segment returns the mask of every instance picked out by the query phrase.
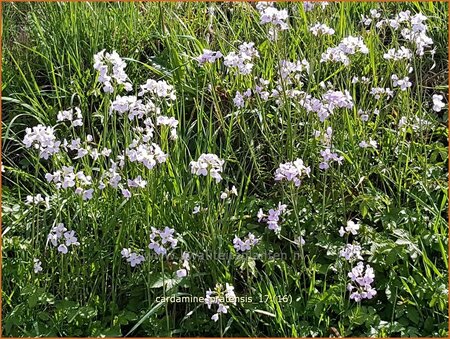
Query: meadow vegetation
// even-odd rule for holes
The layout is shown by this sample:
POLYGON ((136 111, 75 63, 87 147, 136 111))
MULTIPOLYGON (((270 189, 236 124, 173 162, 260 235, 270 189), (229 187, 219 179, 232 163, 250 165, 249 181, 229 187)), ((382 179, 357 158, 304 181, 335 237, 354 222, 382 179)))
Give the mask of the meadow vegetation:
POLYGON ((448 336, 448 149, 447 144, 448 40, 447 3, 314 3, 290 2, 268 3, 57 3, 3 3, 2 54, 2 329, 3 336, 197 336, 352 337, 448 336))

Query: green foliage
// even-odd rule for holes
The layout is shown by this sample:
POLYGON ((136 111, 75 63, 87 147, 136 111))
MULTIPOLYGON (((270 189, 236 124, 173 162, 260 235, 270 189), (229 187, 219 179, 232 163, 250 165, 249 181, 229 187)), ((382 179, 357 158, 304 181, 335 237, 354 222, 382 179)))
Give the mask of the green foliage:
POLYGON ((3 335, 12 337, 101 336, 272 336, 276 337, 333 336, 419 337, 448 335, 448 183, 447 110, 433 112, 431 95, 447 92, 447 3, 335 3, 306 13, 300 3, 279 3, 289 11, 289 30, 280 32, 278 43, 267 40, 268 26, 259 24, 259 14, 250 3, 11 3, 3 5, 2 118, 2 192, 2 277, 3 335), (76 162, 68 153, 44 160, 22 144, 25 128, 41 124, 56 127, 57 139, 72 138, 75 130, 57 121, 57 112, 76 105, 82 109, 84 126, 76 132, 83 141, 91 133, 99 148, 110 147, 116 157, 121 147, 132 142, 126 117, 116 120, 107 114, 113 97, 103 93, 93 66, 93 55, 103 49, 117 51, 127 62, 126 72, 136 86, 149 78, 162 79, 175 86, 177 99, 173 106, 162 105, 162 112, 179 120, 178 140, 172 142, 164 132, 156 137, 169 156, 167 162, 149 171, 132 163, 126 170, 126 178, 143 177, 150 185, 126 201, 116 189, 108 188, 88 202, 69 191, 57 191, 43 176, 70 164, 93 175, 110 164, 91 162, 87 157, 76 162), (357 107, 338 111, 324 123, 292 101, 280 106, 254 98, 240 111, 233 104, 234 93, 255 87, 253 76, 274 79, 280 59, 309 61, 312 71, 302 89, 314 96, 321 96, 321 82, 331 81, 336 90, 349 90, 357 107), (403 10, 425 14, 435 54, 413 59, 410 77, 413 87, 386 102, 369 95, 370 89, 352 83, 353 76, 369 76, 374 87, 392 87, 390 76, 408 65, 383 59, 383 52, 401 45, 392 29, 365 29, 359 20, 374 7, 391 16, 403 10), (374 268, 377 297, 357 303, 349 299, 347 273, 353 268, 338 253, 354 236, 339 237, 339 227, 357 218, 361 226, 357 237, 365 261, 374 268), (119 255, 122 248, 144 249, 147 256, 150 228, 173 227, 183 237, 178 247, 192 254, 190 275, 177 278, 178 259, 150 258, 134 269, 119 255), (254 41, 261 56, 249 77, 228 72, 222 62, 199 67, 194 59, 206 48, 228 54, 242 42, 254 41), (211 321, 212 312, 205 304, 160 302, 160 297, 202 296, 217 283, 232 283, 237 295, 248 299, 231 307, 220 323, 211 321), (362 36, 370 51, 366 56, 354 56, 348 68, 335 63, 320 63, 321 54, 350 34, 362 36), (226 161, 221 184, 191 174, 189 163, 203 153, 214 153, 226 161), (299 188, 274 182, 273 175, 279 164, 301 158, 313 169, 299 188), (314 130, 322 131, 332 125, 335 150, 344 157, 343 164, 324 171, 319 169, 321 145, 313 135, 314 130), (81 244, 64 257, 46 243, 49 231, 59 222, 76 231, 81 244), (289 214, 283 217, 282 236, 277 236, 256 220, 259 209, 275 208, 279 201, 288 205, 289 214), (262 239, 249 255, 237 253, 232 244, 234 236, 244 237, 250 232, 262 239), (316 22, 327 23, 337 34, 318 39, 307 30, 316 22), (53 196, 51 207, 25 205, 27 195, 53 196), (400 118, 428 120, 430 126, 398 128, 400 118), (222 201, 220 193, 235 184, 239 196, 222 201), (358 109, 381 112, 365 123, 359 118, 358 109), (378 149, 359 148, 360 140, 377 139, 378 149), (41 258, 43 271, 37 275, 33 271, 33 258, 41 258), (293 240, 301 236, 306 240, 301 246, 293 240), (192 214, 195 206, 201 206, 201 213, 192 214))

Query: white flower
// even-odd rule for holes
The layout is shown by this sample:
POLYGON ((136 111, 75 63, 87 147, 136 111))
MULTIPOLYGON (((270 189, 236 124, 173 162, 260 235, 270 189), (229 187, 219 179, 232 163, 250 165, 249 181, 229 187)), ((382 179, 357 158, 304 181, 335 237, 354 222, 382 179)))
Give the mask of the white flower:
POLYGON ((294 241, 297 245, 302 246, 306 244, 306 243, 303 237, 301 236, 299 236, 299 237, 294 240, 294 241))
POLYGON ((395 74, 394 73, 391 77, 391 78, 393 81, 393 87, 401 87, 399 88, 403 91, 406 91, 408 88, 412 86, 412 83, 410 82, 408 77, 404 77, 403 79, 399 79, 397 75, 395 74))
POLYGON ((130 248, 123 248, 121 252, 122 257, 124 258, 128 258, 130 256, 131 252, 130 248))
POLYGON ((343 237, 345 233, 350 233, 357 236, 360 226, 359 224, 352 221, 353 220, 348 220, 350 221, 347 221, 347 225, 345 228, 345 232, 342 226, 341 229, 339 231, 340 236, 343 237))
POLYGON ((434 94, 432 97, 433 103, 433 110, 437 112, 440 112, 442 108, 446 107, 445 106, 445 104, 443 101, 442 103, 443 97, 442 95, 438 95, 434 94))
POLYGON ((349 261, 357 259, 359 260, 363 260, 362 256, 361 255, 361 247, 358 245, 346 244, 346 245, 340 252, 340 256, 345 258, 345 259, 349 261))
POLYGON ((377 141, 376 141, 371 138, 370 138, 369 142, 364 141, 364 140, 359 143, 359 147, 364 148, 372 148, 376 149, 378 146, 377 141))
POLYGON ((236 107, 243 108, 245 103, 244 96, 238 91, 237 91, 235 96, 233 100, 233 101, 236 107))
POLYGON ((82 126, 83 124, 81 111, 79 107, 75 107, 67 110, 58 112, 57 117, 57 121, 64 121, 66 120, 71 122, 73 127, 82 126))
POLYGON ((348 273, 348 277, 351 279, 351 283, 347 284, 347 289, 351 292, 350 299, 358 302, 364 299, 372 299, 377 293, 375 289, 371 285, 374 281, 375 276, 373 268, 368 265, 364 268, 363 262, 358 262, 356 266, 352 268, 352 271, 348 273))
POLYGON ((145 188, 147 184, 147 181, 143 180, 141 176, 139 174, 139 176, 132 180, 128 179, 127 182, 129 187, 136 188, 145 188))
POLYGON ((259 222, 263 221, 267 223, 268 229, 274 231, 277 235, 281 230, 281 226, 279 225, 280 221, 280 216, 284 213, 286 212, 287 205, 281 204, 281 202, 280 201, 277 208, 271 209, 268 211, 268 215, 264 214, 261 208, 258 212, 257 218, 258 216, 258 222, 259 222))
POLYGON ((121 254, 123 258, 125 258, 127 262, 129 262, 131 267, 135 267, 137 265, 141 264, 146 259, 141 255, 136 254, 138 253, 132 252, 130 248, 124 248, 121 250, 121 254))
POLYGON ((42 263, 39 259, 35 258, 33 259, 34 265, 33 270, 34 268, 34 273, 38 273, 42 271, 43 270, 41 266, 42 264, 42 263))
POLYGON ((400 49, 396 50, 395 48, 387 50, 389 51, 383 55, 383 58, 388 60, 392 60, 396 61, 404 59, 409 60, 412 58, 412 53, 409 49, 404 47, 405 46, 401 46, 400 49))
POLYGON ((131 267, 134 267, 146 260, 145 259, 142 255, 139 255, 135 253, 130 253, 129 258, 128 256, 127 260, 130 264, 131 267))

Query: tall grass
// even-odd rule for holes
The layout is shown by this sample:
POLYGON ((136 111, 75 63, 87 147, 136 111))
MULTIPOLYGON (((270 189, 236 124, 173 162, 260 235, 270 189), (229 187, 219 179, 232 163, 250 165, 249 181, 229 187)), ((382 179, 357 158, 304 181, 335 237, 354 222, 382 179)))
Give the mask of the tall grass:
MULTIPOLYGON (((447 92, 447 3, 335 3, 306 13, 300 3, 279 3, 290 12, 289 30, 281 32, 278 41, 267 40, 268 27, 260 24, 258 11, 249 3, 3 3, 2 117, 3 200, 2 293, 4 335, 11 336, 323 336, 446 336, 448 323, 447 280, 448 262, 447 115, 431 111, 432 94, 447 92), (127 73, 135 84, 143 84, 147 78, 163 79, 176 87, 177 99, 172 107, 163 106, 163 112, 179 120, 178 141, 171 141, 163 132, 157 140, 169 156, 168 161, 150 171, 132 163, 124 170, 128 179, 140 175, 150 184, 129 200, 124 200, 116 190, 108 188, 88 202, 64 190, 49 210, 23 204, 27 195, 53 195, 54 189, 43 176, 71 163, 95 177, 95 168, 87 157, 75 163, 67 154, 44 161, 22 144, 25 128, 40 124, 55 126, 58 111, 78 105, 83 113, 84 126, 76 132, 82 140, 91 133, 99 148, 112 148, 114 158, 131 140, 128 119, 109 115, 109 101, 115 99, 101 91, 93 65, 93 55, 102 49, 117 51, 127 62, 127 73), (236 92, 255 87, 254 75, 268 79, 277 78, 279 61, 308 59, 312 71, 302 89, 315 97, 324 92, 320 83, 330 81, 337 90, 350 91, 356 107, 333 115, 324 123, 290 100, 279 106, 259 100, 239 111, 232 102, 236 92), (387 28, 382 35, 375 28, 363 29, 359 19, 375 7, 389 16, 407 9, 425 14, 436 53, 413 59, 412 89, 397 92, 389 102, 369 96, 370 85, 352 84, 353 76, 368 76, 373 87, 392 87, 390 77, 407 65, 382 59, 388 48, 399 48, 398 34, 387 28), (349 300, 345 282, 351 266, 338 257, 344 243, 337 230, 350 219, 359 219, 362 225, 360 236, 364 257, 376 271, 377 298, 357 303, 349 300), (210 259, 193 258, 190 276, 180 280, 173 275, 173 262, 150 257, 148 246, 150 227, 173 227, 183 238, 179 247, 193 254, 209 254, 210 259), (210 320, 212 312, 200 303, 158 303, 157 296, 202 296, 218 282, 234 284, 236 294, 254 299, 231 308, 220 324, 210 320), (225 54, 252 40, 260 53, 251 77, 227 72, 222 62, 199 67, 195 59, 205 47, 225 54), (370 51, 367 56, 355 56, 349 66, 320 62, 321 54, 349 35, 361 35, 370 51), (288 205, 291 212, 283 223, 284 237, 290 239, 302 235, 307 243, 300 247, 266 230, 256 217, 259 209, 274 208, 280 201, 288 205), (279 164, 301 157, 313 170, 298 189, 274 182, 273 175, 279 164), (59 222, 76 231, 82 245, 65 257, 45 245, 50 228, 59 222), (223 181, 217 185, 211 179, 192 175, 188 164, 203 153, 213 153, 225 160, 223 181), (343 164, 322 172, 319 168, 321 144, 313 137, 314 130, 324 131, 327 126, 333 126, 333 145, 344 158, 343 164), (232 245, 234 235, 245 236, 249 231, 263 238, 253 254, 263 254, 263 259, 237 254, 232 245), (149 259, 137 268, 131 268, 119 254, 123 247, 144 248, 149 259), (397 126, 401 117, 427 119, 432 127, 401 131, 397 126), (325 23, 337 31, 334 36, 315 38, 307 29, 316 22, 325 23), (220 200, 220 193, 235 184, 239 196, 228 201, 220 200), (380 147, 375 150, 359 148, 360 140, 376 139, 380 147), (381 112, 365 123, 359 118, 358 109, 381 112), (42 259, 43 273, 33 274, 33 257, 42 259), (198 214, 191 214, 196 205, 208 209, 198 214), (276 253, 287 253, 287 258, 276 258, 276 253)), ((59 123, 59 138, 69 138, 73 131, 59 123)), ((97 166, 107 168, 106 160, 97 166)))

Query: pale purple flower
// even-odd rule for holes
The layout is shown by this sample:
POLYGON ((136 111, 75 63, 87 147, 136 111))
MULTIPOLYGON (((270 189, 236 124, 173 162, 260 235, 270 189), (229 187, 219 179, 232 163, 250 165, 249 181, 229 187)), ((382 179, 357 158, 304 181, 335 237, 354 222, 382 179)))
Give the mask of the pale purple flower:
POLYGON ((235 237, 233 241, 233 246, 236 250, 241 252, 250 251, 254 246, 258 244, 260 238, 256 238, 253 234, 249 232, 246 238, 243 240, 235 235, 235 237))
POLYGON ((177 277, 182 278, 182 277, 186 277, 187 275, 187 270, 185 269, 180 269, 176 271, 176 273, 177 277))
POLYGON ((155 251, 155 253, 164 255, 167 253, 167 249, 171 248, 173 249, 177 246, 178 240, 174 235, 175 231, 176 230, 166 227, 162 230, 159 230, 151 226, 152 232, 150 235, 150 244, 147 246, 151 249, 155 251))
POLYGON ((66 242, 66 246, 76 245, 79 246, 80 244, 78 241, 77 237, 75 235, 75 231, 71 230, 73 231, 68 231, 64 233, 65 240, 66 242))
POLYGON ((66 245, 62 244, 61 243, 58 247, 57 251, 58 249, 58 253, 59 252, 63 254, 67 254, 68 253, 68 249, 66 245))
POLYGON ((23 142, 26 148, 34 147, 34 148, 40 150, 39 157, 47 160, 50 156, 55 154, 59 152, 60 148, 61 142, 57 140, 54 134, 54 128, 45 126, 39 124, 31 128, 26 128, 24 137, 23 142))
POLYGON ((222 53, 219 51, 214 51, 207 49, 203 49, 203 53, 199 56, 194 59, 197 60, 200 66, 201 66, 205 63, 212 63, 219 59, 223 57, 222 53))
POLYGON ((216 180, 216 183, 220 182, 222 179, 221 173, 223 169, 224 160, 219 159, 217 155, 213 154, 202 154, 197 161, 191 161, 190 165, 192 174, 206 176, 209 174, 212 178, 216 180))
POLYGON ((377 293, 375 289, 371 285, 374 281, 375 276, 373 268, 368 265, 364 268, 364 262, 359 262, 352 270, 348 275, 352 282, 348 284, 347 288, 351 293, 349 298, 358 302, 364 299, 372 299, 377 293))
POLYGON ((340 256, 345 258, 346 260, 350 261, 358 259, 359 260, 363 260, 362 256, 361 255, 361 247, 358 245, 346 244, 346 245, 340 252, 340 256))
POLYGON ((278 168, 275 173, 275 180, 280 181, 285 180, 293 182, 297 187, 301 185, 301 179, 305 176, 309 176, 311 169, 305 166, 302 159, 297 159, 293 162, 290 162, 282 164, 278 168))

